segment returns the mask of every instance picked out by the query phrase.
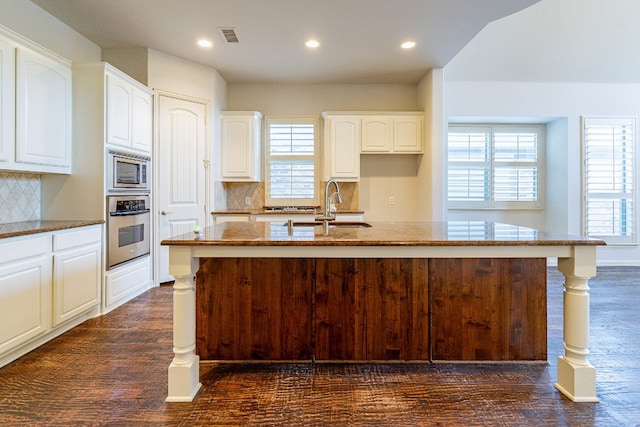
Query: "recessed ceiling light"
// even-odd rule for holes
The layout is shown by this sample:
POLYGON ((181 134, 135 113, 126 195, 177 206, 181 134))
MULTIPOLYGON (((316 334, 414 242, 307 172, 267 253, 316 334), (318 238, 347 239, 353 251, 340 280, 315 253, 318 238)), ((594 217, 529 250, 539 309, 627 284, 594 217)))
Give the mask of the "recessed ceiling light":
POLYGON ((205 48, 209 48, 212 47, 213 43, 209 40, 205 39, 199 39, 197 42, 197 44, 201 47, 205 48))
POLYGON ((316 40, 314 40, 312 39, 305 42, 305 46, 309 47, 310 48, 315 48, 319 47, 320 43, 316 40))
POLYGON ((401 44, 401 47, 404 49, 410 49, 414 47, 415 47, 416 43, 413 41, 406 41, 401 44))

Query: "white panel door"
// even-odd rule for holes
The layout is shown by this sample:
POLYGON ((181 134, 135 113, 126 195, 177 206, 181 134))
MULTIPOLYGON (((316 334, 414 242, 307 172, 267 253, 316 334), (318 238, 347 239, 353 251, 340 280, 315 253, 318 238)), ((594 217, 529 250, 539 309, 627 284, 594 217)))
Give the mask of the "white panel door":
POLYGON ((155 190, 158 211, 157 224, 159 235, 156 241, 155 259, 156 282, 161 283, 174 280, 168 272, 168 248, 160 245, 161 240, 184 233, 191 233, 196 225, 205 226, 206 192, 205 148, 206 144, 206 104, 159 94, 158 100, 158 122, 156 174, 157 178, 155 190))

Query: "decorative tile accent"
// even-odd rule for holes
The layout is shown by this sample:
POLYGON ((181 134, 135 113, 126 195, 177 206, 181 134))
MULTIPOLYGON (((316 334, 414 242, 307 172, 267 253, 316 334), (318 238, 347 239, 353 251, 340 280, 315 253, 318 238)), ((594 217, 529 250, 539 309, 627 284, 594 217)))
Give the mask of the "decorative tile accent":
POLYGON ((235 182, 224 182, 223 187, 226 193, 227 209, 232 210, 249 210, 262 209, 264 206, 264 195, 265 187, 263 182, 253 182, 249 183, 235 182), (245 204, 245 197, 250 197, 251 201, 250 205, 245 204))
POLYGON ((7 172, 0 171, 0 223, 7 223, 39 220, 41 213, 41 184, 40 175, 23 173, 7 172))

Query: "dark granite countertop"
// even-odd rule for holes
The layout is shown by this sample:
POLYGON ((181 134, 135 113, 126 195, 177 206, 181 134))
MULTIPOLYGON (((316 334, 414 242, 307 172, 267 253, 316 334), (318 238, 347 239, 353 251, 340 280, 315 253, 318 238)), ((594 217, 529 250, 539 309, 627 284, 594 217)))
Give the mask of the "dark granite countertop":
POLYGON ((447 222, 368 222, 372 227, 331 227, 325 236, 323 226, 294 226, 290 233, 287 226, 279 222, 227 222, 204 228, 202 237, 197 238, 192 232, 164 240, 161 244, 168 246, 528 246, 562 246, 571 245, 586 246, 605 245, 604 241, 585 237, 551 233, 530 228, 513 225, 480 221, 451 221, 447 222))
POLYGON ((92 225, 103 224, 104 220, 36 220, 34 221, 28 221, 8 223, 0 223, 0 239, 55 231, 92 225))

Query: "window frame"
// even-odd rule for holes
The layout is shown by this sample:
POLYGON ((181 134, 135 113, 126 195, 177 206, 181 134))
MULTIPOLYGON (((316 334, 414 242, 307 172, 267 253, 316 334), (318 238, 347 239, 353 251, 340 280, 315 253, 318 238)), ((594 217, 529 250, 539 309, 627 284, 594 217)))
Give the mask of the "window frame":
POLYGON ((638 134, 638 122, 636 116, 581 116, 581 192, 582 196, 581 217, 581 233, 585 236, 604 240, 608 245, 621 246, 638 246, 638 225, 640 224, 638 212, 639 179, 638 168, 639 163, 638 152, 640 145, 638 134), (597 192, 589 193, 588 184, 589 179, 588 158, 588 149, 587 126, 612 126, 619 125, 624 122, 630 123, 634 131, 631 141, 632 155, 631 163, 632 171, 630 179, 632 186, 631 191, 597 192), (589 233, 588 206, 590 200, 596 200, 600 198, 617 199, 631 199, 633 206, 631 224, 632 230, 631 235, 627 236, 618 234, 604 235, 596 233, 589 233))
POLYGON ((318 116, 266 116, 265 120, 264 133, 263 156, 265 175, 265 193, 264 197, 265 201, 265 206, 272 207, 307 206, 318 206, 319 196, 320 152, 320 132, 319 125, 320 121, 318 116), (271 198, 271 161, 275 159, 284 160, 303 160, 307 161, 312 160, 314 167, 314 198, 271 198), (302 155, 288 155, 272 156, 270 153, 270 130, 271 124, 311 124, 314 128, 314 153, 312 156, 302 155))
POLYGON ((546 166, 545 152, 546 125, 541 123, 449 123, 447 137, 447 145, 445 152, 447 159, 447 171, 445 176, 447 205, 449 210, 489 210, 520 211, 539 211, 544 209, 545 170, 546 166), (489 134, 488 151, 489 158, 483 162, 479 161, 475 162, 478 166, 485 164, 488 168, 489 174, 487 191, 489 196, 487 200, 449 200, 449 170, 451 166, 462 165, 468 165, 473 162, 455 161, 449 160, 449 134, 457 130, 467 132, 481 132, 489 134), (507 167, 515 169, 529 164, 537 167, 536 182, 537 201, 505 201, 495 200, 494 178, 495 170, 500 167, 507 167), (532 131, 537 134, 537 149, 535 162, 519 162, 497 161, 494 154, 495 134, 502 132, 525 132, 532 131))

